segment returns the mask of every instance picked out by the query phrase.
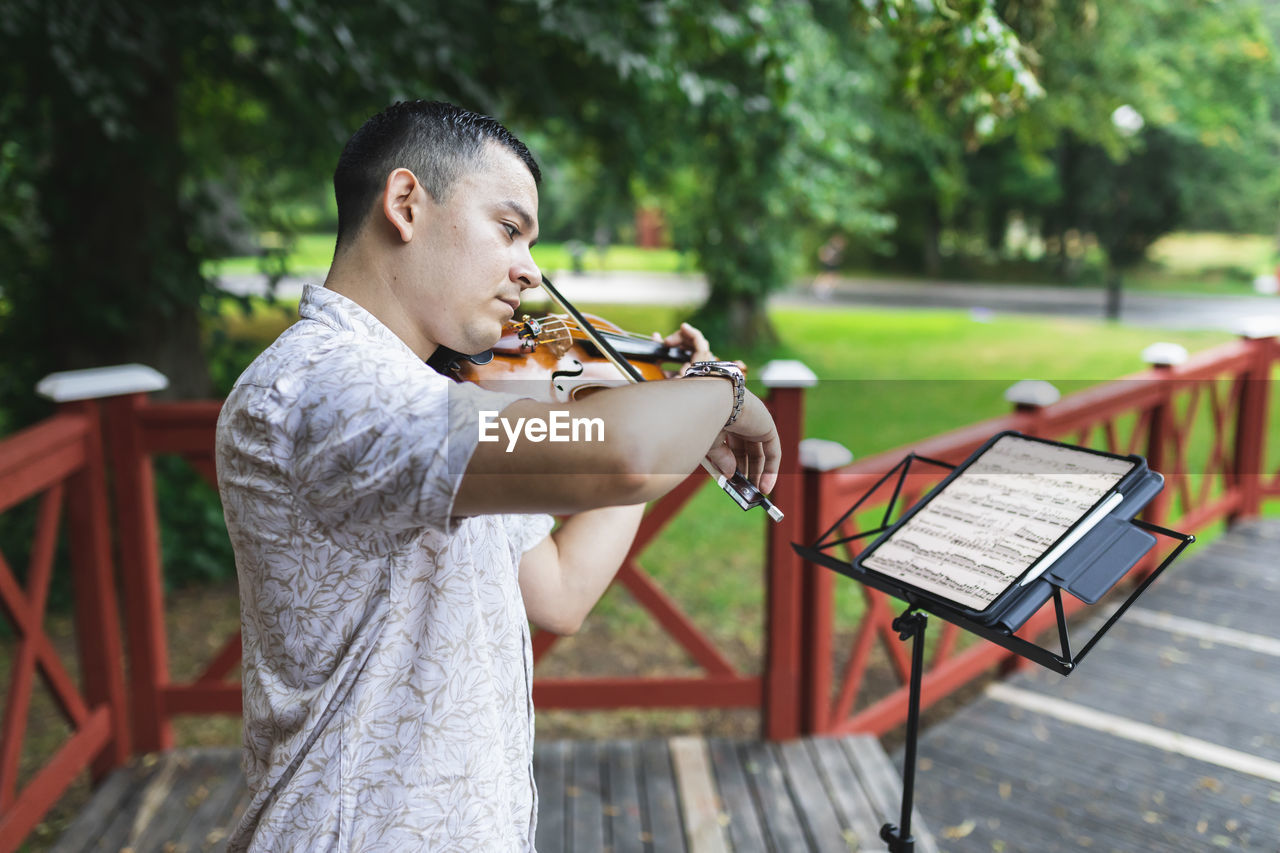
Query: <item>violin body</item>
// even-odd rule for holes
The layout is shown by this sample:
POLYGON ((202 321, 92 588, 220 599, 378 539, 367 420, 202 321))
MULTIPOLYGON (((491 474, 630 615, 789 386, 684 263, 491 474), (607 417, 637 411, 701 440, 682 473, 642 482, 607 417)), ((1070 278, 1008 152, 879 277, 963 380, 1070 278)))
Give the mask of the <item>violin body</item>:
MULTIPOLYGON (((629 384, 632 380, 624 376, 571 317, 557 314, 535 319, 527 316, 505 324, 502 336, 491 350, 492 357, 483 363, 471 358, 459 357, 446 366, 447 374, 460 381, 471 382, 492 390, 513 391, 531 396, 543 402, 560 403, 576 400, 603 388, 629 384), (519 387, 510 383, 521 381, 519 387)), ((608 337, 609 341, 646 380, 664 379, 671 375, 662 368, 663 363, 689 361, 690 353, 686 350, 669 347, 663 343, 627 333, 599 317, 586 315, 596 331, 608 337)))

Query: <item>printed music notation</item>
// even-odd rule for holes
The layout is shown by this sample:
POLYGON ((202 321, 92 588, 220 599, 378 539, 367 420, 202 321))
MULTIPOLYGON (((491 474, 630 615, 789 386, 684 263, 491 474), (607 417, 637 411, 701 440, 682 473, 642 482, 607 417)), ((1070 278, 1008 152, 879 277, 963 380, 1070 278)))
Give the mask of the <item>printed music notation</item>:
POLYGON ((974 610, 985 609, 1109 492, 1133 468, 1133 462, 1014 436, 1003 436, 862 561, 865 567, 974 610))

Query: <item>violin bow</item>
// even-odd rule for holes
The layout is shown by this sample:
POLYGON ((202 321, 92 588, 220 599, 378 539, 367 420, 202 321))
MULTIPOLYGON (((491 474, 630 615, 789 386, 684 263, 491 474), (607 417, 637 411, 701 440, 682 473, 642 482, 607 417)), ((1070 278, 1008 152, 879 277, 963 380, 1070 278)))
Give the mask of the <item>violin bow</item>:
MULTIPOLYGON (((723 491, 727 494, 745 511, 758 506, 763 507, 770 518, 775 522, 780 522, 785 515, 749 479, 737 470, 732 477, 727 477, 717 469, 709 459, 703 458, 701 465, 723 491)), ((609 341, 564 297, 544 274, 542 278, 542 286, 552 300, 578 323, 580 328, 603 355, 633 384, 646 381, 636 368, 618 354, 609 341)))

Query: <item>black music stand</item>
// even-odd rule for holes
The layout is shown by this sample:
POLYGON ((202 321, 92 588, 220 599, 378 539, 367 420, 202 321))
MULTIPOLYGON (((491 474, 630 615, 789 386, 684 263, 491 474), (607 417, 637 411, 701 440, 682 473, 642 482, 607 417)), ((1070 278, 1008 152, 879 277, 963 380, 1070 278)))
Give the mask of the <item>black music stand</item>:
POLYGON ((909 607, 891 623, 902 641, 912 640, 900 824, 886 823, 879 832, 891 853, 913 853, 915 843, 911 833, 925 633, 928 612, 1064 676, 1069 675, 1144 591, 1195 538, 1132 517, 1163 487, 1161 475, 1146 471, 1145 461, 1124 483, 1124 499, 1102 526, 1084 534, 1056 563, 1062 565, 1025 586, 1010 590, 996 615, 982 614, 951 604, 926 591, 859 565, 861 556, 850 562, 827 553, 835 547, 876 535, 874 549, 1001 437, 1018 433, 1000 433, 985 444, 960 467, 911 453, 881 478, 810 547, 793 543, 793 549, 805 560, 822 565, 905 602, 909 607), (1147 534, 1157 534, 1177 540, 1178 544, 1126 598, 1077 653, 1072 653, 1062 596, 1063 588, 1093 605, 1149 551, 1155 536, 1143 536, 1151 544, 1141 548, 1136 536, 1127 535, 1129 527, 1147 534), (891 522, 906 477, 915 461, 951 470, 951 474, 895 521, 891 522), (879 527, 848 537, 832 538, 836 531, 896 474, 897 480, 879 527), (1056 652, 1015 635, 1016 631, 1051 598, 1054 604, 1060 649, 1056 652))

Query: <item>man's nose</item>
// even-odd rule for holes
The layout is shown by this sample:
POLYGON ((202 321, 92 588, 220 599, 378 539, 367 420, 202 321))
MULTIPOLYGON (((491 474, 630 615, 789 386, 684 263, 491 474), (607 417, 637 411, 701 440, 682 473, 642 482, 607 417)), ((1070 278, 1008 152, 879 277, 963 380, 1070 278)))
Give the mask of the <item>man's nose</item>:
POLYGON ((511 279, 520 285, 521 289, 524 290, 540 286, 542 281, 542 272, 530 254, 526 253, 512 267, 510 274, 511 279))

